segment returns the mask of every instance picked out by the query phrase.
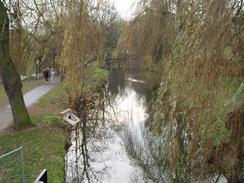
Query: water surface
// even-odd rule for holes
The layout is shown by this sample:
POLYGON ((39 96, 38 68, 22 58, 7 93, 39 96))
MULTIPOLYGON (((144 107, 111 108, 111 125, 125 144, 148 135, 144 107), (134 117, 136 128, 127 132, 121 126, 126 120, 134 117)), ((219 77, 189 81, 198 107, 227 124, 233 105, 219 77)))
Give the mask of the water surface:
POLYGON ((108 89, 110 101, 106 107, 106 123, 97 127, 96 133, 98 133, 98 137, 91 138, 89 142, 87 142, 87 155, 85 155, 85 159, 89 160, 87 168, 84 165, 84 157, 80 149, 77 150, 77 142, 75 139, 75 135, 73 132, 73 144, 70 148, 66 156, 66 182, 70 183, 73 182, 84 182, 119 183, 143 183, 145 178, 143 170, 137 164, 127 153, 124 140, 125 136, 124 132, 129 130, 133 136, 134 139, 143 144, 143 135, 144 123, 147 116, 146 109, 147 102, 150 91, 145 86, 143 81, 138 79, 135 77, 128 77, 121 75, 117 76, 113 73, 110 78, 108 89))

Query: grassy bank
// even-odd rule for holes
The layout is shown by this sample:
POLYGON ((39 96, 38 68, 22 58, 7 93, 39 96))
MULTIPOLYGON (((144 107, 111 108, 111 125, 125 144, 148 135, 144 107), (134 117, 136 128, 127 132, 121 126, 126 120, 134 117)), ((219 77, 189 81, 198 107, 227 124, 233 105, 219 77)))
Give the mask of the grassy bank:
MULTIPOLYGON (((65 163, 64 159, 65 155, 65 147, 69 141, 69 127, 64 122, 60 116, 59 113, 67 108, 67 97, 64 84, 59 84, 39 100, 35 105, 28 109, 32 121, 34 125, 34 127, 19 131, 10 131, 0 134, 0 155, 13 150, 23 145, 24 149, 25 171, 26 182, 31 183, 36 179, 43 169, 48 169, 48 181, 51 183, 59 183, 64 182, 65 172, 65 163)), ((21 182, 21 177, 20 154, 14 154, 14 155, 3 160, 0 160, 0 182, 7 183, 21 182), (1 179, 1 177, 7 177, 7 180, 1 179)), ((93 91, 103 83, 107 75, 103 70, 96 68, 95 71, 95 76, 90 79, 88 89, 93 91)))
POLYGON ((35 118, 39 116, 40 115, 57 115, 63 110, 67 107, 67 97, 65 91, 65 87, 63 84, 59 84, 47 94, 40 99, 34 106, 29 109, 29 111, 32 117, 35 118))
MULTIPOLYGON (((23 145, 24 149, 25 172, 27 183, 32 183, 43 169, 47 169, 48 171, 49 182, 56 183, 64 182, 64 171, 65 163, 64 159, 65 155, 65 146, 69 138, 68 129, 59 114, 61 110, 65 109, 65 103, 60 101, 64 101, 65 96, 64 85, 58 85, 41 99, 36 105, 29 109, 32 121, 35 125, 35 127, 16 132, 10 131, 0 135, 0 154, 6 153, 23 145)), ((6 175, 14 175, 14 177, 7 180, 0 179, 0 182, 20 182, 20 162, 19 154, 15 154, 11 157, 7 158, 1 162, 0 159, 0 178, 2 173, 6 178, 6 175)))
MULTIPOLYGON (((40 127, 37 127, 23 131, 9 134, 1 135, 0 138, 0 154, 6 153, 23 145, 24 149, 24 155, 25 171, 26 183, 32 183, 36 179, 43 169, 48 169, 49 182, 56 183, 63 182, 64 178, 64 165, 65 147, 64 149, 66 139, 65 134, 63 130, 56 128, 40 127)), ((16 153, 2 161, 4 163, 0 163, 0 170, 8 170, 3 176, 8 178, 1 181, 4 183, 13 182, 20 182, 21 173, 20 170, 20 154, 16 153), (14 159, 16 161, 11 161, 14 159)))

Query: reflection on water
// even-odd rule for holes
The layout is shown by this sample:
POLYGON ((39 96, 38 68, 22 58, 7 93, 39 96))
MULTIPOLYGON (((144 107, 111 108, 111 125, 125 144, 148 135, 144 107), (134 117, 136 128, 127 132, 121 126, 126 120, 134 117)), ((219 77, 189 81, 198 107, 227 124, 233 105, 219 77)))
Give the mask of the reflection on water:
MULTIPOLYGON (((122 73, 112 73, 109 80, 108 91, 110 101, 105 105, 106 111, 91 111, 83 117, 82 123, 78 129, 72 133, 72 144, 66 156, 66 183, 130 183, 167 183, 167 179, 163 174, 163 161, 160 153, 163 148, 163 138, 154 136, 143 126, 147 117, 146 109, 152 93, 145 85, 142 81, 134 76, 125 77, 122 73), (105 113, 105 121, 105 124, 100 118, 105 113), (150 176, 151 180, 145 178, 150 176), (133 160, 134 157, 137 161, 133 160)), ((218 183, 227 182, 224 177, 220 177, 218 183)), ((198 181, 200 183, 213 181, 213 177, 205 181, 198 181)))
POLYGON ((103 125, 98 125, 92 136, 87 141, 85 158, 89 161, 84 161, 84 154, 79 147, 82 141, 81 129, 73 133, 73 143, 66 156, 66 182, 70 183, 73 182, 85 182, 118 183, 141 183, 145 182, 143 177, 144 173, 140 167, 136 166, 135 162, 128 156, 123 139, 124 130, 128 129, 136 140, 142 144, 143 144, 142 132, 144 127, 144 121, 147 116, 146 111, 146 107, 150 91, 146 89, 142 81, 138 81, 134 78, 124 79, 123 75, 118 77, 115 73, 112 73, 108 87, 108 90, 110 94, 110 101, 107 105, 106 110, 106 123, 103 125), (84 168, 84 163, 87 163, 86 168, 84 168))

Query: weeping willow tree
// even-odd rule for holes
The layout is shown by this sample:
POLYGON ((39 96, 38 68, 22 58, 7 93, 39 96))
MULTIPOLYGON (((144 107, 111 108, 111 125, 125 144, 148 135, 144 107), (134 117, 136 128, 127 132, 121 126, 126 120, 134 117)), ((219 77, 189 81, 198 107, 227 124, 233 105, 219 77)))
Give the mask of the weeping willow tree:
POLYGON ((91 84, 88 81, 88 77, 95 73, 89 73, 92 64, 98 64, 103 62, 104 49, 105 39, 104 35, 104 31, 99 24, 95 24, 92 19, 89 13, 91 10, 89 9, 90 1, 78 1, 68 1, 67 4, 68 7, 67 12, 67 16, 63 21, 66 26, 64 34, 63 48, 61 58, 63 61, 63 65, 66 69, 67 73, 66 76, 66 80, 69 99, 70 104, 75 105, 84 94, 87 90, 87 86, 91 84))
POLYGON ((242 153, 240 147, 241 133, 242 129, 241 118, 239 110, 242 110, 243 104, 239 103, 243 98, 243 81, 240 76, 241 52, 239 40, 242 40, 240 29, 240 24, 233 21, 236 17, 236 10, 231 9, 234 5, 228 1, 217 1, 181 2, 178 6, 178 11, 179 22, 177 22, 178 33, 171 55, 169 62, 165 62, 163 71, 164 75, 164 83, 160 90, 162 101, 160 105, 165 116, 163 122, 156 117, 155 121, 168 129, 168 137, 171 142, 167 147, 170 154, 166 155, 169 160, 169 170, 175 177, 171 178, 177 182, 183 182, 194 181, 193 177, 205 179, 218 173, 223 174, 228 178, 230 182, 240 182, 244 179, 241 176, 241 166, 242 162, 239 158, 242 153), (236 114, 235 118, 230 123, 229 117, 232 112, 236 114), (239 140, 234 134, 239 134, 239 140))
POLYGON ((150 83, 151 87, 154 88, 160 84, 160 80, 162 75, 162 61, 169 59, 172 46, 174 40, 176 35, 174 20, 174 14, 170 11, 173 3, 169 1, 152 1, 150 4, 146 1, 141 1, 135 14, 136 14, 135 18, 126 25, 117 46, 116 54, 118 58, 131 58, 136 59, 137 63, 143 71, 144 75, 144 79, 150 83))
POLYGON ((82 161, 82 166, 75 167, 72 171, 76 171, 75 176, 73 178, 75 182, 81 182, 86 180, 88 182, 98 182, 96 173, 94 173, 92 163, 90 160, 88 145, 91 139, 96 138, 96 131, 95 129, 99 124, 101 118, 100 111, 105 109, 104 82, 107 77, 106 71, 101 67, 103 67, 107 49, 106 44, 108 41, 107 32, 111 23, 115 17, 110 15, 111 10, 107 8, 110 7, 107 1, 72 0, 66 2, 66 15, 62 21, 65 28, 64 31, 64 38, 62 46, 62 52, 60 58, 62 61, 62 67, 66 69, 65 83, 67 90, 69 103, 76 111, 82 120, 76 135, 81 132, 80 142, 76 136, 76 143, 75 150, 77 162, 82 161))
POLYGON ((129 26, 129 29, 121 39, 129 48, 144 58, 143 62, 147 63, 159 61, 162 75, 161 84, 153 101, 149 123, 150 128, 163 139, 161 156, 163 163, 162 164, 171 182, 192 182, 198 180, 203 180, 222 174, 226 176, 229 182, 235 183, 244 181, 243 170, 243 146, 243 95, 244 91, 243 84, 243 1, 225 1, 219 0, 195 1, 181 0, 164 1, 155 0, 151 1, 143 1, 138 14, 129 26))

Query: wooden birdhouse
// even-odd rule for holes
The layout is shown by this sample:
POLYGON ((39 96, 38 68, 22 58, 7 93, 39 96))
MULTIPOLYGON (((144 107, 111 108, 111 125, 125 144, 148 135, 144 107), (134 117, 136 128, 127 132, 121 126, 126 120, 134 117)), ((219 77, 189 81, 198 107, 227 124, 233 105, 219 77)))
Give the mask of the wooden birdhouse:
POLYGON ((81 122, 81 119, 77 117, 74 113, 72 109, 69 108, 64 111, 59 114, 63 117, 63 118, 65 121, 66 122, 72 126, 73 127, 77 125, 77 124, 81 122))

